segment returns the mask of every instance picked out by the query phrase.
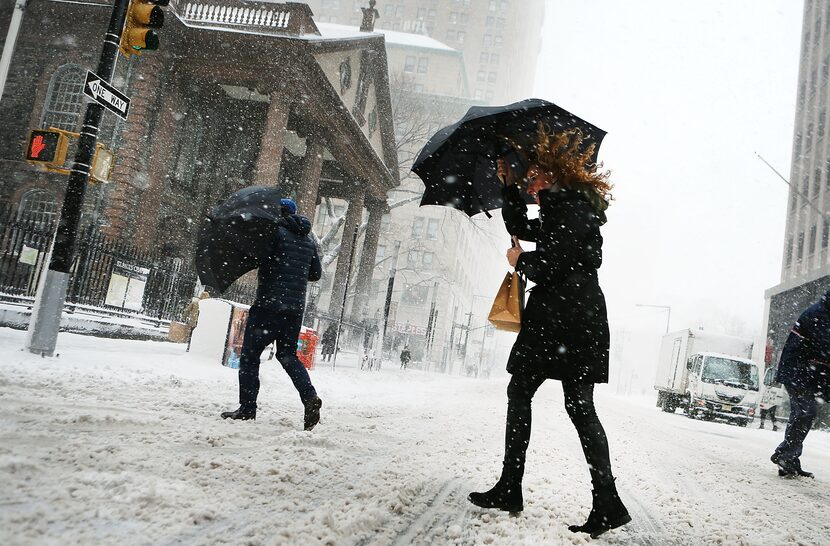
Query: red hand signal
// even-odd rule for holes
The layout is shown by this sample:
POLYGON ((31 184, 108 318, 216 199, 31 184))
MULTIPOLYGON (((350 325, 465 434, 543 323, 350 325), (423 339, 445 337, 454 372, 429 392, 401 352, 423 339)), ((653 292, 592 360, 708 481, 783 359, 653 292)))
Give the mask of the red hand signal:
POLYGON ((37 159, 42 151, 46 148, 46 144, 44 143, 44 139, 42 135, 37 135, 32 139, 31 156, 33 159, 37 159))

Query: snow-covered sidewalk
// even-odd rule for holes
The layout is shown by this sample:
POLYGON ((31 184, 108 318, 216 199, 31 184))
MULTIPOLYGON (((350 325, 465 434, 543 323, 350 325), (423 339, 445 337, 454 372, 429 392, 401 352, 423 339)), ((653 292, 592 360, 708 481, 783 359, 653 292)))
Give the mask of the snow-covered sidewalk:
MULTIPOLYGON (((488 487, 497 476, 501 459, 507 377, 479 380, 388 367, 378 372, 362 372, 350 366, 318 367, 311 376, 324 402, 321 424, 312 432, 302 432, 301 404, 287 377, 275 361, 263 363, 259 418, 254 422, 220 421, 218 412, 235 407, 236 372, 185 353, 183 345, 104 339, 61 333, 58 358, 44 359, 20 351, 26 333, 0 328, 0 544, 403 544, 584 544, 591 540, 567 531, 569 523, 581 523, 590 508, 590 483, 577 438, 562 408, 561 390, 552 382, 542 387, 534 403, 534 426, 525 484, 525 512, 519 517, 473 508, 465 499, 467 491, 488 487)), ((781 480, 767 459, 782 433, 695 421, 662 413, 650 403, 615 398, 600 386, 596 404, 608 432, 619 488, 634 517, 633 523, 594 542, 617 544, 820 544, 830 536, 830 434, 811 432, 803 459, 804 467, 817 472, 816 480, 781 480)))

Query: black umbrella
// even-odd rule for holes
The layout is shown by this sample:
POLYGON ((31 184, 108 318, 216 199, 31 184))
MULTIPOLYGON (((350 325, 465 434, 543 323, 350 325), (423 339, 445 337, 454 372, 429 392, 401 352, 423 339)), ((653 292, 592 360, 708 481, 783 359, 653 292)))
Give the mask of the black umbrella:
MULTIPOLYGON (((504 156, 513 169, 520 177, 526 168, 522 155, 510 146, 519 146, 526 150, 531 149, 536 140, 539 123, 545 124, 547 130, 557 133, 579 128, 583 136, 582 146, 584 150, 591 144, 596 144, 592 161, 596 162, 600 144, 606 132, 550 102, 539 99, 528 99, 505 106, 472 106, 460 121, 440 130, 430 138, 417 157, 411 168, 425 183, 425 190, 420 205, 434 205, 449 206, 463 211, 470 216, 502 207, 501 189, 502 184, 496 176, 496 159, 504 156)), ((527 195, 528 203, 534 202, 527 195)))
POLYGON ((278 222, 281 217, 281 192, 275 187, 250 186, 237 192, 209 212, 202 225, 197 247, 196 264, 199 277, 202 283, 223 292, 237 279, 244 274, 258 267, 261 261, 272 253, 274 237, 278 222))

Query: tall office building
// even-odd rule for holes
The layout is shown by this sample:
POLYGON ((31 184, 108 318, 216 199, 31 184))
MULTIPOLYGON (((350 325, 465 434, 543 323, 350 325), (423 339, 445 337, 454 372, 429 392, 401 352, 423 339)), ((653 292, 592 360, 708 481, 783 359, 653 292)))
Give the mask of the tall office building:
POLYGON ((795 118, 785 239, 780 283, 766 291, 765 319, 767 336, 765 363, 770 364, 777 362, 784 340, 801 311, 814 302, 830 288, 830 262, 828 258, 828 242, 830 238, 830 137, 827 130, 830 78, 830 2, 815 0, 805 0, 804 8, 797 101, 795 118))
MULTIPOLYGON (((375 23, 376 31, 391 30, 427 35, 463 53, 466 73, 470 88, 469 96, 476 100, 494 104, 511 102, 527 97, 532 90, 541 43, 545 4, 544 0, 380 0, 376 6, 380 16, 375 23)), ((313 12, 316 21, 358 26, 362 16, 361 8, 368 6, 368 0, 312 0, 307 2, 313 12)))

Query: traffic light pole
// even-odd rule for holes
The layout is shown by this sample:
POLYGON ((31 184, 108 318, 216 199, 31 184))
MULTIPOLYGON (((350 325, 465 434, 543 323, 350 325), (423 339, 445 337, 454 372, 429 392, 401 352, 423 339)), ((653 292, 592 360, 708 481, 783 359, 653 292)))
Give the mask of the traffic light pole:
MULTIPOLYGON (((33 353, 51 357, 54 353, 61 317, 69 283, 82 205, 88 181, 104 107, 94 101, 88 103, 73 165, 68 178, 65 196, 52 248, 49 267, 38 289, 28 330, 26 349, 33 353)), ((121 36, 131 0, 115 0, 96 74, 108 83, 111 81, 117 58, 121 36)))

